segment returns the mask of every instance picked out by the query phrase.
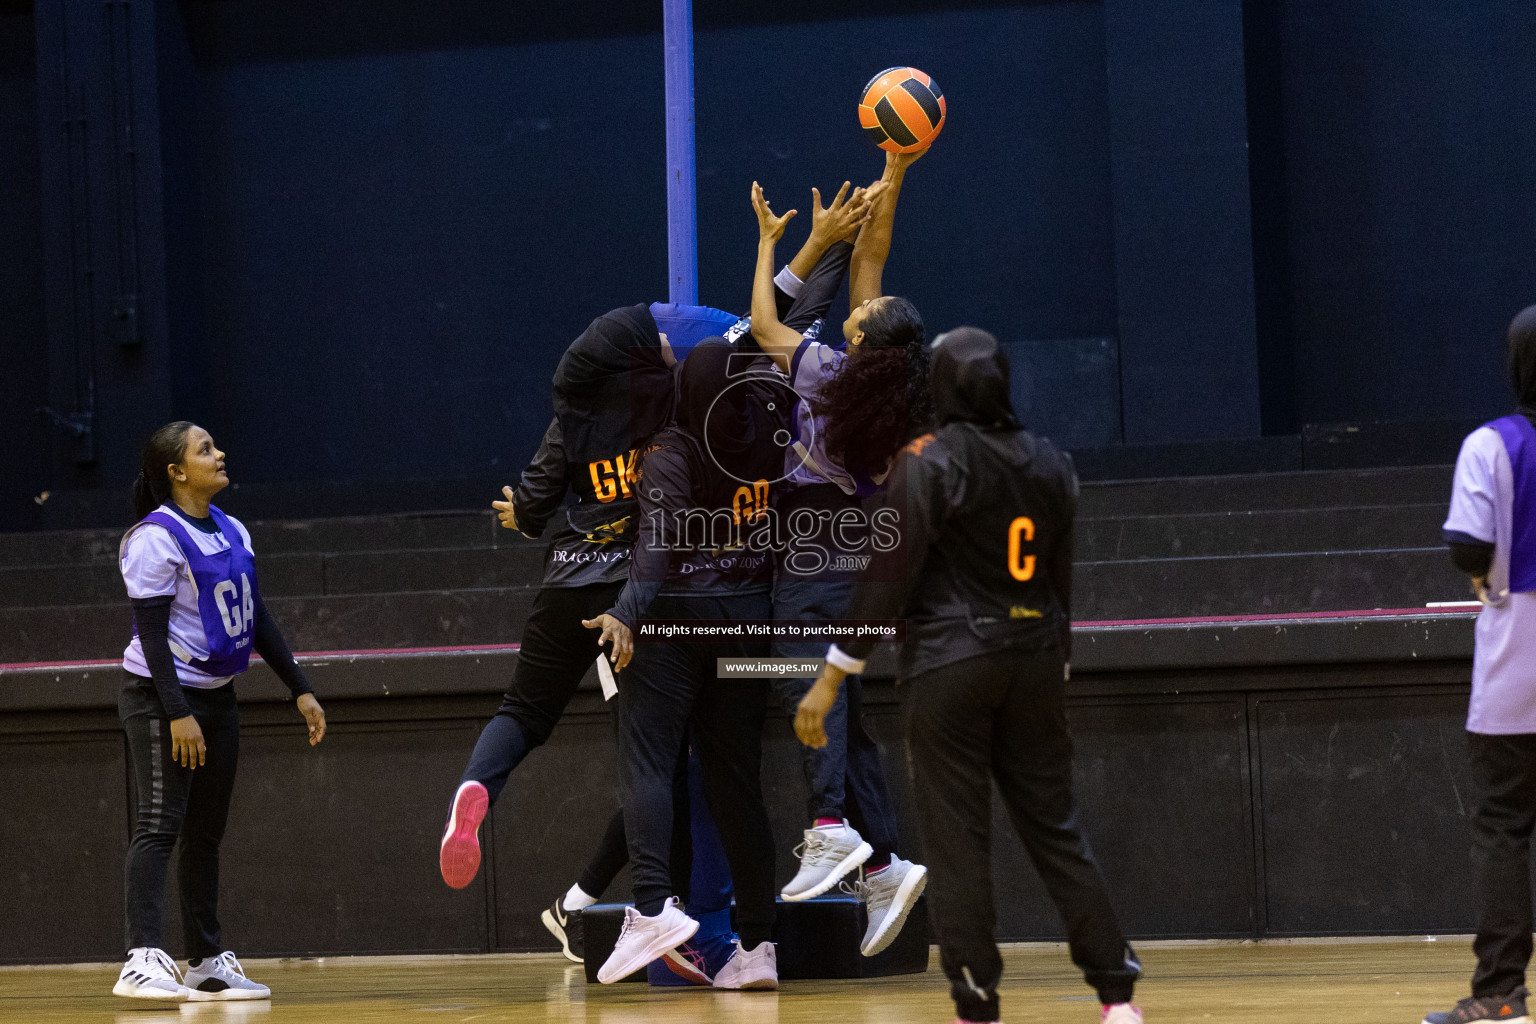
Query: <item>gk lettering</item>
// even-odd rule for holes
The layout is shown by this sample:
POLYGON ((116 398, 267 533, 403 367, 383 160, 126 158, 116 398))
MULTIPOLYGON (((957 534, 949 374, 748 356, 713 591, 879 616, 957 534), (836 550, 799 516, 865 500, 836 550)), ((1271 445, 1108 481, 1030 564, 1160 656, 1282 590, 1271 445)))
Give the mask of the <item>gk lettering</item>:
POLYGON ((596 500, 601 503, 607 503, 616 499, 621 493, 626 498, 631 497, 631 484, 637 483, 635 474, 636 452, 632 449, 627 454, 617 456, 612 459, 601 459, 589 463, 589 470, 596 500))

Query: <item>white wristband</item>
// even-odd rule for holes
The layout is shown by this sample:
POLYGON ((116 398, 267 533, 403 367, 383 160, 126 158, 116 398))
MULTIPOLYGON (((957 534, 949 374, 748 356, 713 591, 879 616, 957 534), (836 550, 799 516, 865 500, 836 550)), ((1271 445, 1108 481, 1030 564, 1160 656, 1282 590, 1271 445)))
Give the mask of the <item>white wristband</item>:
POLYGON ((792 299, 797 298, 804 282, 793 273, 787 264, 775 277, 774 283, 781 291, 792 299))
POLYGON ((837 645, 833 644, 829 647, 825 660, 830 664, 849 674, 855 674, 862 673, 866 666, 866 660, 857 659, 842 651, 837 645))

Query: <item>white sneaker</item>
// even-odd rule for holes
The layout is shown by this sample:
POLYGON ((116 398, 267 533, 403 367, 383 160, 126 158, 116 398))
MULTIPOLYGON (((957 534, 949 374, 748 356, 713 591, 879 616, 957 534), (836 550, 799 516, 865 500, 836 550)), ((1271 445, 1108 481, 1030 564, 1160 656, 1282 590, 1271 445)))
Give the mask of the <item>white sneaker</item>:
POLYGON ((1142 1024, 1143 1018, 1141 1010, 1129 1002, 1103 1006, 1101 1012, 1101 1024, 1142 1024))
POLYGON ((113 990, 114 995, 126 997, 182 1001, 189 999, 192 993, 183 983, 175 962, 161 949, 150 947, 138 947, 131 950, 113 990))
POLYGON ((906 861, 893 855, 888 867, 865 875, 857 887, 865 902, 868 921, 866 932, 861 943, 862 956, 872 957, 889 947, 898 935, 915 903, 926 887, 927 871, 925 866, 906 861))
POLYGON ((769 990, 778 988, 775 944, 767 941, 760 943, 754 950, 748 951, 737 938, 734 953, 716 974, 713 983, 715 988, 742 990, 769 990))
POLYGON ((789 903, 807 900, 824 893, 838 883, 840 879, 863 863, 873 852, 871 845, 863 841, 858 832, 845 820, 842 824, 812 828, 804 831, 804 842, 793 851, 801 862, 800 870, 779 894, 789 903))
POLYGON ((215 957, 204 958, 199 966, 187 968, 185 984, 191 990, 189 998, 193 1001, 213 1001, 254 1000, 270 998, 270 989, 248 979, 240 963, 232 952, 226 951, 215 957))
POLYGON ((627 907, 620 936, 612 952, 597 974, 600 983, 607 984, 618 982, 691 938, 699 927, 699 922, 683 913, 677 897, 668 898, 661 912, 653 917, 644 916, 633 907, 627 907))

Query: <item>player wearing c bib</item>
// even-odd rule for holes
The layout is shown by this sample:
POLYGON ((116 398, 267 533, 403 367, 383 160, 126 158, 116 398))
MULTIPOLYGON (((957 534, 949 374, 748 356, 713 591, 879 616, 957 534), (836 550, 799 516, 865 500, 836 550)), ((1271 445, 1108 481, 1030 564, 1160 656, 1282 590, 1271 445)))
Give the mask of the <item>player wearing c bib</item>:
MULTIPOLYGON (((1072 789, 1072 745, 1063 703, 1069 646, 1073 524, 1078 484, 1069 458, 1019 425, 1010 406, 1007 363, 993 335, 973 328, 958 328, 935 343, 931 379, 937 430, 910 443, 897 460, 883 502, 902 511, 902 545, 878 554, 856 583, 849 616, 873 620, 906 616, 907 627, 901 657, 903 719, 917 821, 931 872, 931 918, 960 1022, 997 1022, 1002 961, 996 946, 990 838, 993 783, 1067 930, 1070 954, 1100 998, 1103 1024, 1141 1024, 1141 1012, 1129 1002, 1139 970, 1075 817, 1072 789)), ((809 746, 825 744, 824 722, 845 674, 861 672, 875 641, 862 639, 831 646, 822 675, 801 703, 796 733, 809 746)))
POLYGON ((260 597, 250 535, 243 525, 209 503, 228 484, 223 455, 203 428, 181 421, 159 428, 146 444, 134 493, 139 521, 120 542, 120 568, 134 611, 135 631, 123 657, 124 682, 118 699, 137 796, 136 819, 125 870, 128 957, 113 991, 120 996, 193 1001, 264 999, 270 990, 246 978, 237 958, 224 943, 218 917, 219 848, 225 828, 238 758, 240 723, 232 679, 247 668, 252 651, 258 652, 290 690, 308 724, 310 745, 320 742, 326 729, 323 711, 260 597), (180 842, 178 877, 188 970, 183 980, 161 940, 165 879, 171 851, 180 842))

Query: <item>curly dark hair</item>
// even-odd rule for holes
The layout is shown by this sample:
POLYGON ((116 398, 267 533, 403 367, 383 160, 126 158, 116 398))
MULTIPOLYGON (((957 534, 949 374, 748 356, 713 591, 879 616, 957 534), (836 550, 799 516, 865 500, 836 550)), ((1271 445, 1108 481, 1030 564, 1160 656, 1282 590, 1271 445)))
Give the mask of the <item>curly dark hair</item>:
POLYGON ((875 477, 886 471, 892 457, 906 442, 930 428, 932 408, 928 385, 929 355, 922 318, 914 306, 904 298, 886 297, 875 304, 860 325, 865 337, 859 346, 850 346, 838 369, 824 381, 811 403, 812 412, 823 421, 827 454, 855 477, 875 477))

